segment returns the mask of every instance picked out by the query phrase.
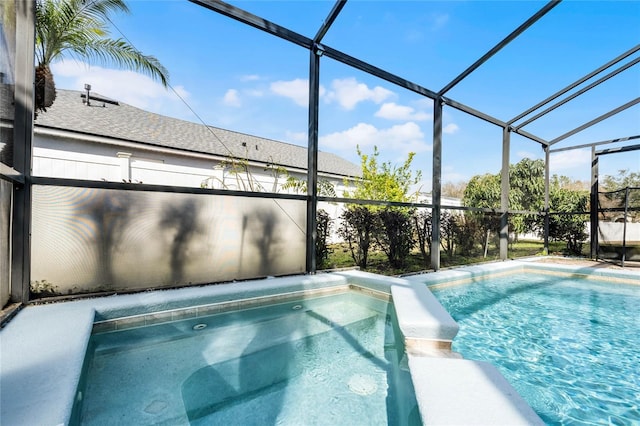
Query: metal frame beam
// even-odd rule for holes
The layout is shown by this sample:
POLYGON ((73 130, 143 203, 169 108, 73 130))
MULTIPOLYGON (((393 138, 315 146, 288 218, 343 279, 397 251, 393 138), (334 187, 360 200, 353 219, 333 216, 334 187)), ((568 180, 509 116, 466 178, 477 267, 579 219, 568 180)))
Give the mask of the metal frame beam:
POLYGON ((320 43, 339 14, 344 6, 346 5, 347 0, 338 0, 330 12, 327 18, 323 23, 317 33, 313 40, 315 44, 316 43, 320 43))
POLYGON ((218 0, 188 0, 203 7, 226 16, 250 26, 291 42, 300 46, 311 49, 313 45, 313 41, 306 37, 288 29, 244 10, 218 0))
POLYGON ((595 155, 598 156, 628 152, 640 150, 640 144, 636 144, 638 145, 635 145, 620 147, 605 149, 598 151, 595 152, 595 155))
POLYGON ((602 121, 630 107, 640 103, 640 97, 638 97, 628 102, 584 124, 554 139, 549 142, 549 146, 553 145, 577 133, 602 121))
POLYGON ((608 68, 617 63, 636 52, 640 49, 640 44, 639 44, 610 61, 588 74, 557 92, 530 108, 513 118, 507 122, 510 125, 530 114, 541 107, 554 100, 576 87, 608 68))
POLYGON ((513 132, 517 134, 522 136, 539 143, 544 147, 548 146, 549 142, 543 139, 532 134, 521 129, 513 129, 513 132))
POLYGON ((324 55, 345 64, 369 74, 382 79, 416 93, 435 100, 438 97, 436 93, 417 84, 398 76, 367 63, 349 55, 328 46, 323 45, 324 51, 324 55))
POLYGON ((483 120, 500 127, 504 127, 508 124, 498 119, 459 102, 449 98, 443 97, 442 100, 444 104, 476 117, 483 120))
POLYGON ((541 112, 523 122, 515 127, 518 129, 523 127, 540 118, 550 112, 588 91, 613 77, 640 62, 640 57, 639 57, 604 76, 562 100, 552 105, 541 112))
POLYGON ((636 135, 632 136, 619 138, 603 141, 585 144, 568 147, 553 149, 549 151, 552 153, 571 150, 585 148, 589 148, 594 147, 599 145, 615 143, 628 141, 636 139, 640 139, 640 135, 636 135))
POLYGON ((443 95, 450 90, 494 55, 522 33, 552 9, 559 4, 561 0, 552 0, 505 38, 474 63, 438 92, 439 97, 443 95))

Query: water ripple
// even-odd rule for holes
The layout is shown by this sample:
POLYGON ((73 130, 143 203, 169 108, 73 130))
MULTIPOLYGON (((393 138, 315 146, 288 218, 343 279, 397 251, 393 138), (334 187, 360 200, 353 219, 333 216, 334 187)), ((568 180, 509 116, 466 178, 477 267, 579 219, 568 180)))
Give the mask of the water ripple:
POLYGON ((636 424, 640 421, 640 332, 640 287, 607 283, 584 279, 523 275, 496 279, 492 281, 436 290, 435 295, 460 325, 460 331, 454 342, 454 349, 469 359, 487 360, 497 366, 511 383, 547 423, 567 425, 636 424))

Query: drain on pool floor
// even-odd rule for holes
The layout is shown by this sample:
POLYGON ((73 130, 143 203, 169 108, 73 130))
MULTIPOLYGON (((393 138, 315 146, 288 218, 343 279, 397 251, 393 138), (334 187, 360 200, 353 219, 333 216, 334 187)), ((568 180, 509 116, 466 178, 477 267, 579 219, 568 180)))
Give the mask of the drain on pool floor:
POLYGON ((348 386, 352 392, 361 395, 370 395, 376 392, 378 386, 372 376, 360 374, 355 374, 349 379, 348 386))

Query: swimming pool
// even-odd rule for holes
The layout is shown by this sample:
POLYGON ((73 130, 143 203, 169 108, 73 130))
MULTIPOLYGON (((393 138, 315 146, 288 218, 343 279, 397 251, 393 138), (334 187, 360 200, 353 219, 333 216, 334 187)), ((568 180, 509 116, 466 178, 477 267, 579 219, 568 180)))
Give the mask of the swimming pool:
POLYGON ((116 331, 94 333, 91 337, 72 424, 244 424, 361 424, 365 418, 367 424, 413 425, 421 422, 392 303, 352 291, 343 293, 197 317, 116 331))
POLYGON ((459 324, 460 329, 452 348, 468 359, 484 360, 494 364, 547 424, 639 424, 640 415, 640 286, 572 277, 553 276, 541 273, 527 273, 494 278, 467 285, 435 285, 431 287, 433 293, 459 324))

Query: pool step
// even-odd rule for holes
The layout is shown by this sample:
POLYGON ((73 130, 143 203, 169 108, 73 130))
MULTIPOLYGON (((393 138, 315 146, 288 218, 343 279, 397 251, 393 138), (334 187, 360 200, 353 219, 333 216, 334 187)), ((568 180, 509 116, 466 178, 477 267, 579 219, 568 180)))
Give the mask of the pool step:
POLYGON ((380 313, 356 304, 339 302, 339 305, 322 305, 294 310, 290 308, 285 313, 269 311, 262 315, 246 319, 238 312, 216 315, 188 320, 130 329, 119 332, 102 333, 94 336, 93 340, 94 352, 96 356, 106 355, 110 353, 144 349, 159 345, 163 346, 179 344, 180 350, 184 351, 194 346, 199 353, 206 354, 208 362, 213 363, 238 356, 249 347, 253 347, 257 350, 268 346, 299 339, 327 331, 334 327, 342 327, 368 318, 377 317, 380 313))

